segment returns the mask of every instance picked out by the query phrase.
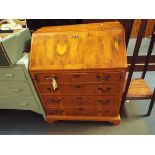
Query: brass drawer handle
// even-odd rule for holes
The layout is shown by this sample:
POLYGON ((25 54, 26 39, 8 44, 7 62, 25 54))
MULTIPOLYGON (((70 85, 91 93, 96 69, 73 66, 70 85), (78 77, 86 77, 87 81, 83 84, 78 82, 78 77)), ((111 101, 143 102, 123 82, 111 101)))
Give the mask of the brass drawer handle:
POLYGON ((101 75, 97 74, 96 77, 97 81, 101 81, 100 80, 104 81, 108 81, 110 77, 109 73, 108 75, 104 75, 102 80, 101 78, 101 75))
POLYGON ((103 93, 104 93, 108 92, 112 89, 109 87, 105 89, 104 89, 101 87, 100 87, 97 89, 103 93))
POLYGON ((62 100, 63 99, 58 99, 54 102, 56 103, 60 103, 62 100))
POLYGON ((51 92, 52 92, 52 91, 50 87, 47 87, 47 90, 51 92))
POLYGON ((84 98, 80 97, 75 98, 78 100, 82 100, 84 98))
POLYGON ((100 81, 101 80, 101 76, 97 74, 96 77, 97 81, 100 81))
POLYGON ((22 90, 20 89, 10 89, 11 92, 20 92, 22 90))
POLYGON ((54 110, 55 114, 63 114, 64 112, 64 110, 55 110, 55 112, 54 110))
POLYGON ((79 78, 81 76, 77 73, 76 73, 72 76, 75 78, 79 78))
POLYGON ((56 79, 58 78, 54 75, 52 77, 46 76, 45 77, 46 80, 52 80, 53 78, 56 79))
POLYGON ((50 99, 50 102, 55 103, 59 103, 63 100, 61 99, 50 99))
POLYGON ((110 113, 110 111, 108 110, 105 111, 106 113, 110 113))
POLYGON ((109 104, 110 102, 109 98, 107 101, 106 99, 104 103, 102 99, 98 99, 98 103, 101 104, 109 104))
POLYGON ((81 88, 81 85, 76 85, 73 87, 77 88, 81 88))
POLYGON ((104 90, 102 91, 105 93, 110 91, 112 89, 109 87, 104 90))
POLYGON ((98 101, 101 105, 103 103, 102 99, 98 99, 98 101))
POLYGON ((110 74, 106 75, 103 77, 103 81, 108 81, 110 79, 110 75, 108 75, 110 74))
POLYGON ((13 74, 2 74, 4 75, 0 75, 0 77, 4 77, 13 78, 13 74))
POLYGON ((21 106, 28 106, 30 104, 26 102, 27 103, 20 103, 21 106))
POLYGON ((106 104, 109 104, 110 102, 109 98, 108 100, 105 101, 106 104))

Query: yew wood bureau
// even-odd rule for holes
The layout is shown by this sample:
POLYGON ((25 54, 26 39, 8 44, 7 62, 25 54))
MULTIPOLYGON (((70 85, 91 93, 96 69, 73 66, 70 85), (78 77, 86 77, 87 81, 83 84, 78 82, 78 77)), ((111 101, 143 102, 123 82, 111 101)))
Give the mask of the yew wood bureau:
POLYGON ((117 22, 108 22, 106 23, 85 24, 77 25, 44 27, 33 33, 32 37, 30 59, 29 67, 30 73, 46 113, 46 118, 49 123, 59 120, 100 121, 107 121, 116 124, 120 124, 120 118, 119 113, 123 89, 125 83, 126 67, 127 69, 126 52, 124 30, 121 24, 117 22))

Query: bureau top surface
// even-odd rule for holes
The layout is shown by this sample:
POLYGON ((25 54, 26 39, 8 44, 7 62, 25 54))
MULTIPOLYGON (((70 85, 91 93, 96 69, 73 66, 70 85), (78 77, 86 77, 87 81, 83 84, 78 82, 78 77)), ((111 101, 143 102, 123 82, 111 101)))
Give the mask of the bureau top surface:
POLYGON ((62 70, 67 69, 65 70, 80 69, 93 69, 116 68, 127 68, 126 55, 125 38, 124 34, 124 30, 120 23, 116 22, 108 22, 106 23, 82 24, 78 25, 62 26, 56 26, 44 27, 40 29, 33 33, 32 37, 30 59, 30 70, 62 70))

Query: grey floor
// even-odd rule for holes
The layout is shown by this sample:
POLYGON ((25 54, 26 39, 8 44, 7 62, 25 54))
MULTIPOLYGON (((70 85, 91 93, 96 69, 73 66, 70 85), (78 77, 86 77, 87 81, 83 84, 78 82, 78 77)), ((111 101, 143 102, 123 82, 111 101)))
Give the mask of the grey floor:
MULTIPOLYGON (((29 134, 34 135, 42 134, 46 135, 50 134, 55 135, 69 134, 82 135, 118 135, 122 134, 127 135, 142 135, 140 134, 147 135, 151 135, 155 134, 155 106, 153 109, 152 113, 150 117, 146 117, 142 116, 145 115, 148 109, 149 104, 150 100, 141 100, 137 101, 127 101, 125 105, 127 111, 123 114, 122 119, 120 125, 114 126, 112 124, 104 122, 75 122, 71 121, 67 122, 63 121, 60 121, 54 124, 48 124, 44 121, 42 116, 36 113, 30 111, 8 110, 0 110, 0 133, 1 135, 5 134, 18 135, 20 134, 25 135, 29 134)), ((155 71, 151 72, 147 72, 146 77, 145 79, 151 88, 151 89, 155 88, 155 71)), ((141 55, 145 54, 144 52, 148 47, 148 40, 145 39, 143 45, 141 49, 141 55)), ((128 52, 127 53, 128 55, 132 55, 133 46, 135 41, 136 40, 131 40, 130 43, 130 48, 128 48, 128 52)), ((141 73, 137 72, 133 74, 135 78, 140 77, 141 73)))

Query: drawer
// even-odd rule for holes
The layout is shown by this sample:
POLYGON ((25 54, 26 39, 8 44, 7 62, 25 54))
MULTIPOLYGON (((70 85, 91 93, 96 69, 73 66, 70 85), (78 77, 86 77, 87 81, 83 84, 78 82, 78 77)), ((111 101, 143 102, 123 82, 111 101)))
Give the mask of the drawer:
POLYGON ((23 82, 17 81, 19 82, 11 81, 0 81, 0 96, 9 96, 7 95, 12 96, 19 96, 17 97, 22 96, 31 96, 32 94, 31 88, 30 87, 28 83, 27 82, 23 82))
POLYGON ((84 84, 58 84, 58 88, 54 90, 52 84, 39 84, 38 86, 39 90, 42 95, 116 95, 120 94, 121 89, 121 85, 118 83, 109 84, 109 83, 91 83, 86 83, 84 84))
POLYGON ((10 68, 11 64, 11 63, 6 53, 0 53, 0 67, 5 66, 9 66, 10 68))
POLYGON ((88 107, 90 108, 86 107, 80 107, 74 108, 70 107, 72 108, 63 108, 65 109, 59 108, 48 108, 46 109, 47 113, 47 115, 58 115, 73 116, 97 116, 98 114, 98 109, 93 107, 92 108, 88 107))
POLYGON ((119 98, 114 96, 42 96, 44 105, 47 107, 61 106, 61 105, 66 107, 73 106, 98 106, 102 107, 113 106, 119 106, 116 104, 120 104, 118 103, 119 99, 118 101, 119 98))
POLYGON ((5 96, 0 96, 0 109, 16 109, 27 110, 31 110, 38 109, 36 101, 33 97, 17 97, 19 98, 15 97, 5 96))
POLYGON ((94 72, 88 73, 78 72, 70 73, 72 72, 66 73, 38 73, 37 72, 36 77, 38 81, 38 83, 51 83, 53 78, 59 83, 77 82, 89 82, 87 81, 92 82, 116 82, 120 81, 120 74, 122 73, 118 72, 108 72, 104 71, 106 72, 100 72, 98 73, 94 72))
POLYGON ((65 108, 65 115, 68 116, 97 116, 98 115, 98 111, 97 107, 91 107, 93 108, 87 107, 78 107, 76 108, 65 108))
POLYGON ((26 80, 26 78, 24 72, 22 68, 0 68, 0 80, 26 80))

